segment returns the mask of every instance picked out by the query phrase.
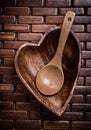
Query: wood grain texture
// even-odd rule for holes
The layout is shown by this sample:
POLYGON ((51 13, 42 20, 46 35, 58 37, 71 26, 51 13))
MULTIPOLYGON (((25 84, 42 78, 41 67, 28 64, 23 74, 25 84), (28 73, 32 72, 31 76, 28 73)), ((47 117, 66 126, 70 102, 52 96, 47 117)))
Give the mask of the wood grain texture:
MULTIPOLYGON (((31 130, 29 129, 36 130, 73 130, 91 130, 91 111, 89 108, 89 112, 85 111, 91 102, 91 76, 86 76, 91 67, 91 34, 90 36, 91 30, 91 0, 0 0, 0 32, 9 33, 7 34, 14 33, 15 35, 15 39, 6 39, 0 40, 0 67, 3 68, 3 72, 0 76, 0 103, 2 110, 0 110, 0 130, 31 130), (72 29, 76 34, 79 40, 80 37, 82 58, 81 61, 81 69, 82 67, 81 73, 82 75, 77 78, 77 86, 75 87, 74 94, 67 107, 64 113, 63 117, 65 121, 64 121, 58 117, 51 112, 42 105, 38 106, 37 105, 39 102, 27 89, 22 83, 18 77, 15 71, 14 64, 14 60, 16 51, 19 47, 27 42, 31 43, 27 41, 18 40, 18 33, 39 33, 43 34, 47 31, 52 27, 62 25, 64 16, 67 10, 73 10, 76 14, 76 18, 74 23, 72 29), (53 12, 47 12, 45 16, 43 11, 37 12, 38 16, 37 14, 32 12, 36 8, 45 8, 43 9, 49 8, 53 10, 53 12), (19 114, 21 117, 21 119, 10 119, 10 114, 13 115, 12 111, 18 111, 17 115, 19 114), (25 119, 24 115, 21 113, 22 109, 27 109, 22 111, 27 112, 27 119, 25 119), (79 112, 77 112, 78 109, 79 103, 85 105, 79 107, 79 112), (6 116, 4 116, 4 112, 8 111, 7 119, 6 116), (14 69, 14 74, 12 73, 12 66, 14 69), (72 105, 74 105, 74 111, 72 111, 72 105), (10 69, 4 69, 4 67, 9 67, 10 69), (57 14, 55 13, 55 7, 57 10, 57 14), (8 103, 12 107, 9 109, 8 103), (7 111, 3 111, 5 108, 5 104, 7 111), (78 104, 78 106, 73 104, 75 103, 78 104), (50 13, 55 15, 49 15, 50 13), (90 68, 87 71, 86 68, 90 68), (61 124, 59 121, 63 121, 61 124), (18 110, 16 110, 16 105, 17 107, 18 110), (3 113, 3 118, 2 115, 2 111, 3 113), (48 122, 46 125, 46 121, 48 122), (85 74, 86 71, 86 75, 85 74)), ((47 44, 48 48, 51 45, 47 44)), ((50 53, 51 48, 48 52, 50 53)))
POLYGON ((64 50, 63 57, 63 67, 65 79, 63 87, 58 93, 53 96, 47 96, 47 97, 43 95, 37 90, 35 82, 37 72, 46 64, 50 61, 55 53, 56 50, 60 32, 60 28, 56 27, 54 29, 45 34, 43 38, 42 38, 37 46, 33 46, 33 43, 32 45, 27 43, 20 47, 17 52, 16 54, 15 61, 15 65, 17 73, 20 78, 29 91, 33 93, 36 98, 50 110, 56 114, 60 116, 65 109, 71 97, 72 97, 73 91, 75 87, 76 79, 80 65, 80 53, 79 44, 75 37, 73 33, 70 33, 64 50), (55 39, 53 38, 53 40, 51 39, 55 34, 55 39), (74 44, 74 48, 72 45, 70 44, 74 44), (39 45, 41 46, 38 46, 39 45))

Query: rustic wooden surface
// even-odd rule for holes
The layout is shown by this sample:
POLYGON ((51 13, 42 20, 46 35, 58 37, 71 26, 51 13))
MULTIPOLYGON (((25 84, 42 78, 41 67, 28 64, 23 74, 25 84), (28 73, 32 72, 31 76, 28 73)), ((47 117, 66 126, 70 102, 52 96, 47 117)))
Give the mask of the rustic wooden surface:
POLYGON ((31 130, 29 129, 36 130, 53 130, 51 129, 58 130, 91 130, 91 1, 89 0, 61 0, 22 0, 0 0, 0 57, 0 129, 9 130, 31 130), (46 32, 50 27, 62 24, 64 16, 67 10, 72 10, 76 12, 76 16, 74 24, 72 28, 75 32, 80 40, 82 48, 82 64, 79 76, 77 85, 72 98, 66 110, 63 114, 61 118, 59 118, 51 113, 36 100, 26 89, 19 79, 15 71, 14 64, 14 58, 16 51, 20 45, 24 44, 27 40, 27 42, 35 41, 39 41, 45 31, 46 32))

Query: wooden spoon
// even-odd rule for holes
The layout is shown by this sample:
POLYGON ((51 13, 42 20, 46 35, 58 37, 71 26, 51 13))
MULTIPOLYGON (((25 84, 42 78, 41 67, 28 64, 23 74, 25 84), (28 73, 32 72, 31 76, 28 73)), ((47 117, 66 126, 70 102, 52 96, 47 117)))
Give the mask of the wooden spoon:
POLYGON ((57 93, 62 88, 64 81, 64 75, 62 67, 62 56, 65 44, 67 39, 72 26, 73 21, 75 16, 75 13, 71 11, 69 11, 65 14, 67 15, 65 16, 62 28, 59 39, 57 50, 54 57, 53 57, 51 61, 38 72, 36 78, 36 85, 38 89, 42 94, 47 95, 53 95, 57 93))

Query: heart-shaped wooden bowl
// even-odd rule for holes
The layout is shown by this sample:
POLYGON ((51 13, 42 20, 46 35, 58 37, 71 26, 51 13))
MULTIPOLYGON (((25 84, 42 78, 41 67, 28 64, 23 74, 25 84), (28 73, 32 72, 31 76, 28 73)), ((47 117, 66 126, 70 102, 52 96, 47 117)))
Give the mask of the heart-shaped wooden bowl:
POLYGON ((15 65, 16 71, 19 77, 25 86, 39 101, 51 111, 60 117, 62 113, 63 113, 73 94, 74 89, 76 85, 77 78, 81 62, 81 51, 80 47, 79 42, 74 33, 71 31, 69 35, 64 49, 62 61, 62 65, 64 73, 64 83, 61 90, 56 94, 51 96, 46 96, 40 93, 37 88, 36 85, 36 76, 38 71, 51 60, 54 55, 55 54, 59 38, 60 32, 60 27, 55 27, 51 29, 46 33, 45 33, 43 37, 39 42, 37 45, 32 43, 26 43, 21 46, 17 51, 15 58, 15 65))

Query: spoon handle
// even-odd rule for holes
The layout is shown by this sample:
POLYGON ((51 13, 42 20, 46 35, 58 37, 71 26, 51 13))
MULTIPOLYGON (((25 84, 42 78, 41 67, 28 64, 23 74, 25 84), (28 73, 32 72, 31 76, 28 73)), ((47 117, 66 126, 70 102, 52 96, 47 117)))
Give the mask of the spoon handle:
MULTIPOLYGON (((63 54, 64 47, 70 31, 75 17, 75 13, 71 11, 69 11, 66 14, 63 22, 62 29, 61 29, 60 37, 59 37, 58 47, 57 47, 57 50, 55 55, 54 58, 53 58, 54 60, 57 63, 57 60, 58 60, 58 63, 60 60, 59 59, 61 57, 62 60, 62 54, 63 54)), ((59 64, 59 63, 58 64, 59 64)))

